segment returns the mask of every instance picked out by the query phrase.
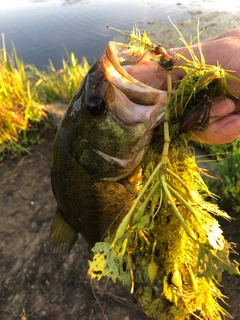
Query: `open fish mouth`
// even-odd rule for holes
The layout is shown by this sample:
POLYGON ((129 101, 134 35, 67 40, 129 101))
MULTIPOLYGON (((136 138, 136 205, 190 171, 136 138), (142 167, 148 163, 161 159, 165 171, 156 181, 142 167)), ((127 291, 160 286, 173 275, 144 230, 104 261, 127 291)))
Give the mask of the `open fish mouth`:
POLYGON ((148 123, 148 129, 151 129, 160 124, 163 119, 167 96, 166 92, 159 89, 163 81, 164 80, 157 77, 158 64, 153 59, 153 55, 149 52, 143 57, 138 54, 133 54, 128 45, 115 42, 108 42, 103 56, 98 63, 102 63, 106 79, 111 83, 115 89, 116 98, 128 100, 125 105, 123 103, 120 108, 116 108, 117 117, 126 123, 130 124, 136 121, 140 121, 148 123))
POLYGON ((153 54, 149 52, 143 56, 137 53, 133 54, 132 49, 130 49, 128 45, 111 41, 106 46, 103 58, 106 71, 106 75, 110 82, 123 91, 129 98, 134 99, 139 103, 145 104, 148 103, 148 105, 154 104, 159 95, 159 90, 163 80, 158 78, 157 75, 158 64, 153 59, 153 54))
MULTIPOLYGON (((143 56, 137 53, 133 53, 129 46, 125 44, 114 42, 109 42, 106 47, 105 52, 106 57, 111 63, 114 67, 117 72, 131 83, 144 89, 148 90, 149 85, 152 88, 159 89, 163 81, 164 80, 157 77, 158 64, 156 62, 156 55, 149 52, 143 56)), ((115 81, 112 77, 110 81, 115 81)), ((126 90, 129 89, 126 85, 126 90)))

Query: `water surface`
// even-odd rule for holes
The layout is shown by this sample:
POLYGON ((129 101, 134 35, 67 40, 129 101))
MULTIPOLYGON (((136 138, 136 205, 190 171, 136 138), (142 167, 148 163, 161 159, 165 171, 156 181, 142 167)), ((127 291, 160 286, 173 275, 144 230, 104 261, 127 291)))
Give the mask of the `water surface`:
POLYGON ((133 0, 129 1, 121 0, 29 0, 0 0, 1 4, 0 9, 0 32, 5 34, 6 44, 9 52, 11 48, 11 41, 13 41, 17 50, 19 56, 27 63, 33 63, 39 68, 44 68, 48 63, 48 59, 52 60, 56 68, 61 68, 61 60, 64 55, 64 45, 68 51, 74 50, 80 60, 85 55, 91 65, 101 56, 107 42, 116 36, 117 33, 105 27, 109 25, 120 29, 131 30, 135 23, 139 28, 148 28, 152 20, 161 19, 167 22, 169 15, 173 21, 180 18, 184 19, 188 19, 190 10, 198 12, 205 11, 227 10, 229 12, 240 10, 235 1, 231 1, 221 2, 217 0, 213 1, 199 0, 192 1, 170 0, 133 0))

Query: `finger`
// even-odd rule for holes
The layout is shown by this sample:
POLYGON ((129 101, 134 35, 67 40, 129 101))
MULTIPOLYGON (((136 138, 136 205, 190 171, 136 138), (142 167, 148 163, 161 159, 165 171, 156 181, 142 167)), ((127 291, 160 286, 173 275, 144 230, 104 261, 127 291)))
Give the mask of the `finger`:
POLYGON ((213 104, 210 111, 210 118, 209 122, 210 124, 214 122, 219 120, 219 119, 227 116, 235 112, 236 110, 236 106, 234 102, 231 99, 227 98, 225 100, 221 100, 213 104))
POLYGON ((220 119, 220 120, 216 121, 211 124, 210 125, 207 130, 197 132, 191 139, 199 142, 203 142, 209 144, 223 144, 232 142, 234 140, 240 136, 240 112, 235 114, 220 119))

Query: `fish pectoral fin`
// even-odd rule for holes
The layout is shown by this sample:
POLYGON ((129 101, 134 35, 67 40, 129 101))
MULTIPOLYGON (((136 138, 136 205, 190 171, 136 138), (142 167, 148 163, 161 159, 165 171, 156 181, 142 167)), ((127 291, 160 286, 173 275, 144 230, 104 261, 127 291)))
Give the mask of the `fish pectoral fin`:
POLYGON ((78 232, 66 222, 59 211, 60 210, 57 210, 51 226, 50 235, 50 240, 52 248, 55 253, 60 253, 65 255, 69 253, 72 248, 77 240, 78 236, 78 232))

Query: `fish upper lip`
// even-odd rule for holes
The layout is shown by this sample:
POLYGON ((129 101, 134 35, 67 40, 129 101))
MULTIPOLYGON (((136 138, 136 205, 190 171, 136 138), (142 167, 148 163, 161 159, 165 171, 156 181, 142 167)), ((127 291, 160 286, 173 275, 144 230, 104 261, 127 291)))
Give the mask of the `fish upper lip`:
MULTIPOLYGON (((121 52, 125 52, 124 56, 125 57, 132 57, 132 61, 129 61, 128 64, 134 64, 134 55, 130 55, 129 51, 128 46, 124 44, 111 41, 107 44, 105 51, 105 54, 107 58, 111 63, 114 67, 122 76, 133 84, 134 84, 145 87, 145 85, 141 82, 139 82, 127 72, 124 69, 122 65, 120 62, 121 58, 125 62, 125 58, 121 57, 119 53, 121 52), (124 51, 124 48, 127 51, 129 52, 124 51)), ((136 61, 135 61, 136 64, 138 62, 136 61)))

